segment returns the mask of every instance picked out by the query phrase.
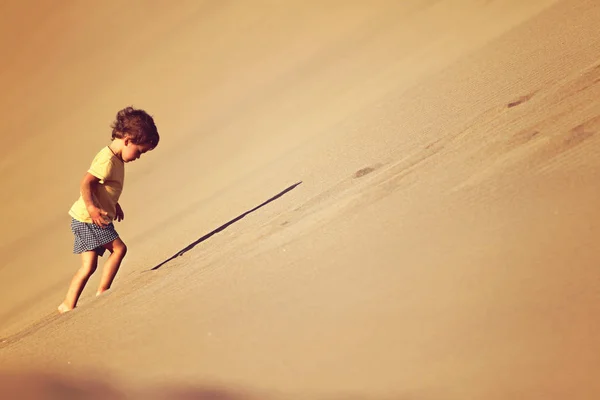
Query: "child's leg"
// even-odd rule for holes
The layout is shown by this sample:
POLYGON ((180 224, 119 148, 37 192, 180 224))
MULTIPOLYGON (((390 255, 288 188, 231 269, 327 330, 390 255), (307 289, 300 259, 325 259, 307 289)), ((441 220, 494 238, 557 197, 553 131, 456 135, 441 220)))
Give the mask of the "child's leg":
POLYGON ((63 313, 74 309, 81 294, 89 278, 97 268, 98 256, 95 251, 87 251, 82 253, 82 266, 76 273, 72 280, 64 301, 58 308, 59 312, 63 313))
POLYGON ((113 241, 103 246, 111 253, 104 265, 100 284, 97 293, 99 295, 110 288, 113 281, 117 273, 121 263, 127 252, 127 247, 119 237, 113 241))

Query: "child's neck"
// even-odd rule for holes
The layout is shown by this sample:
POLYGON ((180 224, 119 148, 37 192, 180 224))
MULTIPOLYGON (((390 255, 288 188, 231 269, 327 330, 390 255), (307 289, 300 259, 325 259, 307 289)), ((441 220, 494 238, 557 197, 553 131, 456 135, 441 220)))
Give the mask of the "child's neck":
POLYGON ((121 139, 116 138, 118 139, 113 139, 113 140, 109 146, 108 146, 115 156, 121 160, 122 160, 122 152, 124 145, 124 141, 121 139))

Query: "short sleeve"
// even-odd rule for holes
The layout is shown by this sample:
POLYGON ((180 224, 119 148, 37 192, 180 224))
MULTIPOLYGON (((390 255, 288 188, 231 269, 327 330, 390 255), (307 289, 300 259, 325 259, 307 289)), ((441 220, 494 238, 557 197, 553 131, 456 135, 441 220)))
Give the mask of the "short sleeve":
POLYGON ((95 158, 87 172, 101 180, 101 183, 105 183, 103 181, 110 176, 113 165, 112 161, 110 157, 106 157, 105 155, 101 153, 95 158))

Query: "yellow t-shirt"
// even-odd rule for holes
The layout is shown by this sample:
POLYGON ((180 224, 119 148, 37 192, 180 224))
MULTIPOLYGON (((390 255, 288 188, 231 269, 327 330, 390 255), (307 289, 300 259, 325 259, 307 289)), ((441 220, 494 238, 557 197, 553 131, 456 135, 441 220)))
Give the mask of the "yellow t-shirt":
MULTIPOLYGON (((88 171, 91 174, 99 179, 100 183, 92 195, 95 204, 108 213, 108 217, 111 221, 115 219, 116 211, 116 205, 122 192, 124 181, 124 162, 113 154, 112 150, 107 146, 100 151, 95 157, 88 171)), ((81 195, 79 198, 72 206, 69 213, 76 220, 87 223, 93 223, 81 195)))

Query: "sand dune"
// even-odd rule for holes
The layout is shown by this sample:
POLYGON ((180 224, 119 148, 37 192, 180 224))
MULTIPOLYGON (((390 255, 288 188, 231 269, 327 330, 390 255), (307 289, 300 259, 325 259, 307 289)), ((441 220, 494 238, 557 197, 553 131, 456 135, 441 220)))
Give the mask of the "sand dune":
POLYGON ((135 391, 147 386, 218 387, 219 395, 266 398, 455 399, 557 398, 590 399, 598 397, 600 285, 594 239, 598 236, 600 95, 600 10, 594 0, 452 1, 410 0, 401 2, 216 2, 181 1, 169 6, 155 2, 109 3, 101 5, 8 2, 0 5, 1 85, 0 112, 5 125, 0 156, 3 231, 0 243, 0 357, 3 369, 31 369, 76 376, 89 373, 135 391), (158 148, 128 167, 122 203, 127 217, 117 228, 130 250, 112 290, 96 300, 93 277, 76 310, 60 317, 54 313, 80 260, 70 253, 72 242, 67 211, 77 195, 79 181, 94 154, 110 140, 109 126, 118 108, 132 104, 153 113, 162 137, 158 148))

